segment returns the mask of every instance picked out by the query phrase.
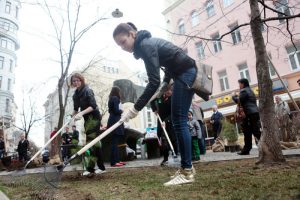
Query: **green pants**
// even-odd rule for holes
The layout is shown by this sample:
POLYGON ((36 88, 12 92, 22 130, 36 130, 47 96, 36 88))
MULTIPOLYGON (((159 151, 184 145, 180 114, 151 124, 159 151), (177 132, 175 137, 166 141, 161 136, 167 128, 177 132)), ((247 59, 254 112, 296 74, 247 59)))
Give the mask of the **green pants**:
MULTIPOLYGON (((93 172, 94 170, 95 165, 97 164, 98 168, 102 170, 105 170, 105 167, 103 163, 103 157, 101 145, 101 142, 97 142, 96 144, 87 151, 83 157, 83 163, 85 170, 90 171, 88 172, 93 172)), ((86 143, 89 143, 99 135, 100 121, 91 118, 86 122, 85 123, 86 143)))
POLYGON ((200 152, 198 143, 198 139, 197 136, 193 136, 192 139, 192 160, 199 160, 200 158, 200 152))

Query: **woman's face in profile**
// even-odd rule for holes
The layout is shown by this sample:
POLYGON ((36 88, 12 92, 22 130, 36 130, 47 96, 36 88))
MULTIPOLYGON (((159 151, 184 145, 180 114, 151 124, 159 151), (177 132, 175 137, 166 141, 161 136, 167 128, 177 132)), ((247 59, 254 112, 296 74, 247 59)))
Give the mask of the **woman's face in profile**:
POLYGON ((244 84, 239 82, 239 88, 242 89, 244 88, 244 84))

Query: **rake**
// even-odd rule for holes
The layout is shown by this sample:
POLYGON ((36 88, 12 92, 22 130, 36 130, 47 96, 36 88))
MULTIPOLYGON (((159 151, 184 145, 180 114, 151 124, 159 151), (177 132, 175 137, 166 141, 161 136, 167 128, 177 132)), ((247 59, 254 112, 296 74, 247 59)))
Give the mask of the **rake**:
POLYGON ((44 149, 62 132, 62 130, 74 120, 74 116, 66 122, 56 133, 53 137, 49 139, 43 147, 37 152, 31 158, 25 165, 23 168, 13 171, 8 173, 8 175, 1 178, 4 184, 10 187, 18 187, 22 186, 27 187, 29 192, 26 195, 30 196, 30 199, 39 199, 52 200, 57 199, 56 195, 56 190, 61 179, 61 172, 57 171, 57 167, 52 165, 48 165, 45 161, 42 168, 34 169, 27 169, 28 165, 40 154, 41 154, 44 149), (38 174, 44 174, 42 176, 38 174))

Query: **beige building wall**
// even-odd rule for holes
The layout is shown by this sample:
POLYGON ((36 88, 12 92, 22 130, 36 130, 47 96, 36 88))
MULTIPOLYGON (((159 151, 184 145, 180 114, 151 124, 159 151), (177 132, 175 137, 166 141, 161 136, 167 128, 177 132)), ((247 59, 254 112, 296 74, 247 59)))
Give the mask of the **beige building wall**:
MULTIPOLYGON (((243 77, 250 78, 250 84, 257 93, 257 79, 255 62, 256 61, 250 26, 244 26, 229 34, 223 37, 221 42, 215 42, 204 40, 203 38, 211 39, 220 37, 223 34, 229 32, 234 26, 250 22, 250 10, 248 1, 236 0, 205 1, 189 0, 180 0, 170 3, 163 12, 165 16, 168 29, 171 33, 169 39, 177 45, 183 48, 190 56, 196 60, 213 66, 213 80, 214 82, 213 93, 209 102, 205 102, 199 100, 206 111, 204 116, 208 118, 212 115, 211 106, 217 104, 224 115, 231 115, 235 110, 235 106, 231 98, 232 91, 238 91, 238 79, 243 77), (187 39, 186 35, 195 36, 194 38, 187 39)), ((295 81, 300 78, 300 38, 299 34, 300 28, 300 19, 297 18, 290 21, 290 30, 294 35, 293 39, 298 49, 294 49, 287 31, 285 22, 273 21, 267 24, 275 28, 268 28, 265 26, 261 29, 267 45, 267 50, 276 68, 295 98, 299 100, 300 96, 299 87, 295 81)), ((289 0, 287 5, 291 8, 283 7, 279 8, 270 1, 265 1, 269 6, 275 9, 284 9, 291 14, 300 12, 298 0, 289 0)), ((275 73, 271 69, 270 74, 273 81, 273 86, 274 94, 280 94, 285 100, 289 100, 275 73)), ((277 15, 271 12, 267 12, 267 17, 276 17, 277 15)))

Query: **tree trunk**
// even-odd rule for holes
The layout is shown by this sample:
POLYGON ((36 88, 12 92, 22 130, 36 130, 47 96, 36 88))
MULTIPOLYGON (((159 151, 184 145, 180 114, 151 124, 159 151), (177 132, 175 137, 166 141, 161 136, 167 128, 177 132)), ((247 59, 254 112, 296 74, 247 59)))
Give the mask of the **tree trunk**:
POLYGON ((266 48, 263 36, 261 30, 261 20, 259 8, 257 0, 250 0, 251 18, 250 25, 254 44, 256 57, 256 69, 258 81, 259 95, 259 105, 260 115, 262 126, 262 135, 260 140, 259 151, 259 159, 256 164, 263 163, 261 164, 279 162, 284 162, 285 160, 280 146, 278 134, 276 133, 276 129, 274 125, 275 119, 274 105, 273 96, 272 85, 272 81, 269 75, 267 55, 266 48))
MULTIPOLYGON (((65 77, 63 76, 62 76, 59 81, 58 84, 58 90, 59 106, 59 115, 58 126, 57 126, 59 130, 63 125, 63 124, 65 112, 63 104, 63 95, 62 93, 63 85, 65 77)), ((57 146, 56 144, 57 150, 56 148, 55 153, 59 153, 60 152, 61 138, 61 134, 59 134, 56 138, 57 146)))

